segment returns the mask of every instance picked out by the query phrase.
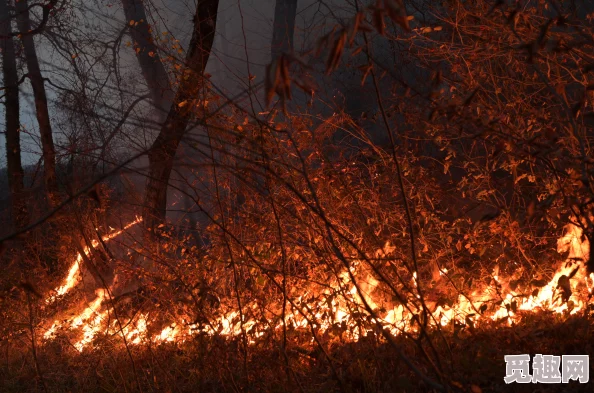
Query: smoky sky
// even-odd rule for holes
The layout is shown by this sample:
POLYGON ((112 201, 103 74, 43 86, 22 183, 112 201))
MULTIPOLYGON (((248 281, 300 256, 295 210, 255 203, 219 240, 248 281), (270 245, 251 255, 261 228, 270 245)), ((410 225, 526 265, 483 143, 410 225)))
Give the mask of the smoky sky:
MULTIPOLYGON (((36 35, 35 40, 43 76, 51 81, 46 87, 49 100, 53 131, 58 154, 66 148, 67 134, 78 131, 66 128, 84 128, 77 124, 69 124, 57 106, 58 90, 55 86, 65 89, 79 88, 81 83, 75 72, 74 61, 80 72, 90 75, 88 83, 89 94, 101 94, 104 101, 117 105, 117 94, 128 94, 131 98, 146 93, 146 86, 134 55, 130 37, 125 33, 116 49, 102 52, 100 43, 114 42, 126 25, 120 1, 98 1, 74 0, 69 7, 67 20, 62 24, 70 24, 68 29, 56 29, 51 17, 46 35, 36 35), (118 71, 127 84, 117 92, 119 83, 114 77, 111 59, 115 50, 118 71), (55 44, 65 32, 75 45, 65 44, 58 50, 55 44), (98 85, 110 86, 97 93, 98 85)), ((206 72, 212 75, 211 81, 217 90, 233 96, 248 88, 248 74, 254 77, 252 83, 262 82, 265 74, 265 67, 269 63, 275 0, 220 0, 217 19, 217 32, 206 72)), ((146 4, 154 36, 178 39, 182 47, 186 49, 191 35, 192 21, 196 6, 194 1, 184 0, 152 0, 146 4)), ((298 2, 294 46, 297 53, 305 51, 333 24, 331 16, 340 15, 342 7, 335 7, 330 3, 307 0, 298 2)), ((23 165, 34 165, 39 161, 41 150, 35 116, 35 110, 30 83, 26 80, 20 86, 21 118, 22 129, 21 144, 23 165)), ((150 144, 152 135, 139 130, 140 142, 126 146, 123 140, 117 148, 133 150, 140 144, 150 144)), ((139 120, 152 112, 151 106, 148 102, 135 108, 134 114, 139 120)), ((5 167, 5 137, 0 139, 0 166, 5 167)), ((23 61, 19 61, 20 78, 26 70, 23 61)), ((0 106, 0 121, 4 126, 4 106, 0 106)), ((33 25, 40 15, 32 15, 33 25)), ((104 127, 110 127, 110 121, 106 121, 104 127)), ((119 119, 113 118, 111 123, 115 124, 119 119)), ((184 54, 174 53, 178 58, 184 54)))

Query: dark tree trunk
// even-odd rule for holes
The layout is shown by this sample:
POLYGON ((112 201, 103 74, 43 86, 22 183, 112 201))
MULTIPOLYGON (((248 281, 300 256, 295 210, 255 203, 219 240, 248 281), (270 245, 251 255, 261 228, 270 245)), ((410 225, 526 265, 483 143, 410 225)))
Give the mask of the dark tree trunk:
POLYGON ((158 136, 150 150, 149 155, 150 172, 144 202, 143 217, 146 228, 154 228, 165 220, 167 199, 167 188, 176 152, 183 136, 193 111, 191 101, 199 96, 199 90, 203 85, 202 78, 210 53, 214 38, 218 5, 218 0, 199 0, 197 6, 192 37, 186 57, 186 63, 173 104, 158 136))
POLYGON ((34 42, 34 34, 22 34, 29 32, 31 29, 27 0, 21 0, 16 2, 16 9, 18 13, 17 19, 18 25, 21 35, 28 72, 31 83, 34 96, 36 111, 36 116, 38 123, 40 132, 44 165, 44 180, 49 203, 53 205, 57 190, 56 179, 55 159, 56 155, 54 145, 48 107, 48 102, 34 42))
POLYGON ((3 76, 5 108, 5 126, 7 167, 8 179, 12 202, 13 223, 17 228, 27 225, 28 219, 23 193, 24 189, 24 173, 21 162, 20 133, 19 102, 18 77, 14 43, 12 36, 11 19, 9 11, 8 0, 0 0, 0 36, 5 37, 0 39, 2 54, 3 76))
POLYGON ((297 5, 297 0, 276 0, 273 27, 273 34, 271 48, 271 60, 273 61, 283 52, 290 51, 293 47, 293 42, 297 5))
POLYGON ((155 44, 147 18, 143 0, 122 0, 123 7, 130 34, 134 42, 134 49, 144 78, 148 86, 154 104, 166 114, 173 98, 173 94, 167 73, 159 55, 159 50, 155 44))

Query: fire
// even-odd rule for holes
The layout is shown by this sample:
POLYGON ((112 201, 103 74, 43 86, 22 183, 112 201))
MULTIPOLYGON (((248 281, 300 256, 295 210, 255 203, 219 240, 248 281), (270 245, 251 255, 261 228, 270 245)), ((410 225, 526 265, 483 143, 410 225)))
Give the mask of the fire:
MULTIPOLYGON (((105 291, 99 288, 96 292, 97 297, 79 314, 69 320, 68 323, 69 328, 75 328, 83 326, 84 338, 74 346, 78 349, 81 349, 94 338, 96 333, 95 328, 98 327, 102 319, 102 315, 98 314, 97 312, 101 306, 105 296, 105 291)), ((49 339, 55 336, 56 330, 64 325, 59 321, 54 321, 53 326, 45 332, 44 337, 45 339, 49 339)))
MULTIPOLYGON (((190 325, 184 320, 174 322, 151 335, 150 314, 141 314, 124 324, 110 316, 110 309, 103 304, 111 297, 107 290, 100 289, 96 293, 96 297, 81 313, 65 322, 56 321, 44 335, 45 340, 54 338, 58 329, 80 330, 81 334, 74 347, 81 351, 89 345, 100 332, 122 335, 129 344, 180 342, 197 333, 212 335, 237 336, 250 331, 248 341, 253 342, 269 329, 314 327, 319 333, 338 328, 346 339, 357 340, 362 333, 352 316, 354 311, 359 313, 368 306, 374 311, 371 317, 394 335, 404 332, 414 332, 418 327, 413 316, 422 310, 411 301, 407 307, 401 304, 385 311, 372 294, 380 283, 371 274, 363 273, 363 262, 351 264, 350 271, 341 272, 333 288, 328 288, 320 293, 305 293, 288 303, 284 319, 271 326, 264 327, 254 318, 245 317, 257 309, 256 303, 244 305, 241 313, 236 309, 231 309, 205 326, 190 325), (356 278, 357 285, 351 281, 351 276, 356 278)), ((557 249, 560 253, 569 251, 568 260, 562 263, 549 282, 535 289, 511 284, 511 278, 503 280, 497 268, 491 275, 491 282, 483 288, 478 288, 469 294, 460 294, 453 305, 443 305, 427 302, 430 312, 430 325, 444 327, 451 324, 479 326, 490 321, 502 321, 510 325, 520 322, 524 313, 546 311, 562 314, 575 314, 586 308, 594 290, 594 273, 587 276, 583 261, 588 260, 590 251, 587 239, 582 239, 582 231, 577 225, 568 225, 564 236, 558 240, 557 249)), ((56 294, 48 298, 48 303, 73 288, 79 280, 79 264, 82 258, 78 254, 63 285, 56 289, 56 294)), ((120 230, 104 237, 104 241, 111 240, 141 220, 137 219, 120 230)), ((417 273, 412 276, 412 286, 417 288, 417 273)), ((444 268, 439 271, 440 276, 448 276, 448 270, 444 268)), ((391 247, 387 244, 383 253, 389 253, 391 247)))
MULTIPOLYGON (((43 335, 46 340, 53 338, 59 328, 66 326, 71 329, 81 327, 83 331, 83 338, 74 345, 78 350, 81 350, 92 341, 101 328, 101 325, 108 315, 107 311, 100 313, 98 311, 101 307, 106 296, 106 292, 103 288, 96 291, 96 298, 79 314, 64 323, 56 320, 52 325, 43 335)), ((82 255, 78 253, 63 284, 55 290, 55 293, 46 299, 46 303, 50 303, 56 300, 59 296, 63 296, 76 286, 81 279, 80 274, 80 265, 83 259, 82 255)), ((139 217, 119 230, 111 233, 102 237, 103 242, 108 242, 142 221, 139 217)), ((84 253, 88 256, 90 252, 90 248, 85 246, 84 253)), ((100 243, 96 240, 92 242, 92 247, 97 247, 100 243)))
POLYGON ((105 296, 105 291, 101 290, 97 290, 97 298, 78 316, 70 323, 70 327, 82 326, 83 334, 83 338, 73 345, 80 351, 93 340, 96 335, 101 328, 101 323, 104 319, 107 313, 108 312, 98 313, 99 308, 100 308, 105 296))
POLYGON ((180 326, 175 323, 172 324, 172 325, 165 328, 155 337, 155 341, 159 343, 162 342, 171 342, 175 341, 175 340, 181 332, 181 330, 180 326))
MULTIPOLYGON (((80 264, 83 260, 83 257, 79 252, 69 270, 69 272, 63 284, 55 290, 55 294, 46 299, 46 303, 50 303, 54 301, 59 297, 64 295, 77 285, 80 279, 79 270, 80 272, 80 264)), ((137 217, 135 220, 125 226, 120 231, 114 231, 101 239, 106 242, 118 236, 124 232, 142 221, 142 218, 137 217)), ((83 250, 86 256, 90 254, 91 249, 87 246, 83 250)), ((94 248, 98 246, 99 242, 93 239, 92 246, 94 248)))
POLYGON ((141 314, 134 322, 135 323, 129 325, 123 329, 123 333, 129 343, 134 344, 140 344, 147 331, 147 317, 145 314, 141 314))

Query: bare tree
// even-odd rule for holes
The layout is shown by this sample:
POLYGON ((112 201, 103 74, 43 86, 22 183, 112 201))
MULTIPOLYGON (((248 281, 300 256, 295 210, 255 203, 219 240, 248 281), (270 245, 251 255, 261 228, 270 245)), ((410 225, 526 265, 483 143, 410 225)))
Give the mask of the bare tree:
POLYGON ((53 139, 48 107, 48 101, 34 41, 34 34, 28 34, 31 30, 31 25, 27 0, 16 1, 17 19, 21 40, 23 44, 25 58, 34 96, 36 112, 36 117, 38 122, 41 139, 43 160, 44 160, 44 179, 49 203, 53 205, 53 200, 57 191, 55 162, 56 156, 53 139))
POLYGON ((293 42, 297 4, 297 0, 276 0, 273 28, 273 34, 271 46, 271 60, 275 60, 280 53, 288 51, 293 48, 293 42))
POLYGON ((198 96, 200 89, 203 85, 202 78, 210 53, 214 39, 218 5, 218 0, 203 0, 198 2, 194 19, 194 25, 192 37, 185 61, 185 65, 176 95, 172 106, 157 138, 153 144, 149 153, 150 171, 144 201, 143 216, 146 228, 153 228, 165 219, 167 196, 167 188, 176 152, 192 115, 192 110, 194 106, 189 103, 198 96))
POLYGON ((134 47, 137 59, 141 68, 142 74, 149 88, 152 99, 155 105, 165 112, 169 110, 169 106, 173 98, 173 94, 167 72, 161 60, 157 46, 155 44, 147 18, 143 0, 122 0, 123 7, 130 34, 134 42, 134 47))
POLYGON ((5 105, 5 127, 8 179, 12 201, 13 223, 17 228, 27 225, 28 217, 22 195, 24 188, 24 173, 21 162, 19 100, 18 76, 14 42, 12 37, 10 12, 7 0, 0 0, 0 38, 2 53, 2 58, 5 105))

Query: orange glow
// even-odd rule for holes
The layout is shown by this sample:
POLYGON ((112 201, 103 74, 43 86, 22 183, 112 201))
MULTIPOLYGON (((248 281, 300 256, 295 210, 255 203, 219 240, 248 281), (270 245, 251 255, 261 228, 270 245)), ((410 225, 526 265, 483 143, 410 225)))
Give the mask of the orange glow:
MULTIPOLYGON (((79 252, 70 268, 67 276, 62 285, 56 289, 54 294, 46 299, 46 303, 50 303, 54 301, 59 297, 64 295, 77 285, 80 279, 79 270, 80 272, 80 264, 83 260, 83 257, 79 252)), ((143 218, 137 218, 135 220, 125 226, 121 230, 110 233, 101 238, 105 243, 118 236, 133 226, 141 222, 143 218)), ((88 256, 90 252, 90 248, 85 246, 84 251, 85 255, 88 256)), ((99 242, 93 239, 92 246, 94 248, 98 246, 99 242)))
MULTIPOLYGON (((559 252, 569 251, 568 260, 561 264, 549 282, 535 291, 530 288, 510 287, 512 277, 502 278, 498 268, 491 276, 493 282, 466 295, 460 294, 453 305, 427 305, 433 310, 431 325, 444 327, 454 322, 461 326, 468 325, 479 326, 485 322, 501 320, 510 326, 519 322, 525 313, 547 311, 557 313, 575 314, 586 307, 587 297, 594 290, 594 273, 587 276, 582 262, 589 257, 589 245, 587 239, 582 239, 582 230, 575 225, 568 225, 564 236, 558 240, 557 248, 559 252), (572 293, 565 300, 561 301, 562 282, 568 282, 572 293)), ((382 309, 380 300, 372 295, 380 283, 370 274, 361 273, 364 264, 354 261, 351 266, 351 274, 356 278, 357 287, 351 282, 349 272, 345 271, 340 274, 333 287, 318 293, 305 293, 294 300, 292 305, 288 303, 285 320, 267 328, 280 329, 285 325, 297 328, 308 328, 311 320, 321 332, 341 326, 343 338, 357 340, 360 335, 357 323, 352 317, 353 310, 360 313, 365 310, 365 303, 373 310, 378 322, 396 336, 403 331, 414 332, 416 328, 412 313, 420 312, 413 303, 409 301, 409 309, 399 305, 387 310, 382 309), (343 296, 332 296, 338 292, 343 296)), ((195 325, 188 325, 185 320, 175 321, 148 338, 151 315, 140 314, 122 328, 112 319, 108 326, 109 317, 108 308, 104 306, 107 293, 98 289, 96 299, 74 318, 62 323, 56 321, 44 335, 46 340, 54 337, 57 329, 81 330, 81 337, 74 345, 79 351, 88 346, 100 331, 123 335, 129 344, 179 342, 198 332, 213 335, 238 336, 244 331, 251 331, 248 340, 253 341, 265 333, 265 329, 254 319, 246 319, 245 315, 252 315, 248 311, 257 311, 256 303, 244 305, 242 325, 239 310, 230 310, 200 329, 195 325)), ((63 294, 75 286, 79 279, 78 272, 79 255, 73 265, 63 285, 56 290, 56 294, 63 294)), ((113 238, 140 221, 138 219, 121 230, 106 236, 104 240, 113 238)), ((388 242, 381 254, 392 252, 388 242)), ((416 272, 412 278, 413 287, 418 287, 416 272)), ((442 276, 447 276, 448 270, 443 268, 438 272, 442 276)))

